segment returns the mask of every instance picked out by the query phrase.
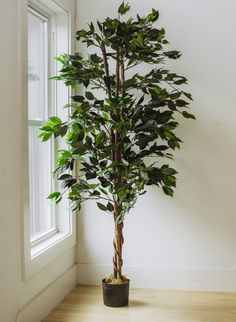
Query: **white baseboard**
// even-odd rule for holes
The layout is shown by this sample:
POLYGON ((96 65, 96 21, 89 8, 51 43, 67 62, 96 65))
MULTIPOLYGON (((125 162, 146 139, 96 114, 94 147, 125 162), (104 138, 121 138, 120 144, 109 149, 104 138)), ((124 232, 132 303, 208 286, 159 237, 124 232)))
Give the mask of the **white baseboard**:
MULTIPOLYGON (((130 278, 131 282, 131 287, 140 288, 178 289, 185 290, 221 291, 236 292, 236 270, 235 268, 227 270, 228 269, 183 269, 148 267, 126 266, 123 270, 124 274, 130 278)), ((111 274, 112 270, 112 266, 87 264, 78 264, 78 280, 79 284, 100 285, 103 278, 111 274)))
POLYGON ((39 322, 68 294, 77 284, 77 270, 79 266, 75 265, 67 271, 50 285, 42 291, 36 296, 28 303, 24 307, 19 310, 15 322, 39 322))

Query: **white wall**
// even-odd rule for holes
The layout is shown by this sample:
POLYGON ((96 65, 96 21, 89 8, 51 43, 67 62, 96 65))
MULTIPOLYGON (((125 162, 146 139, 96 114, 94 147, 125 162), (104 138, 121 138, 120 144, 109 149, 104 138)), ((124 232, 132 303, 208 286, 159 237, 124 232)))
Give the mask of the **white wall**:
MULTIPOLYGON (((149 189, 147 194, 140 198, 135 208, 127 217, 125 225, 124 271, 131 278, 133 286, 162 288, 236 290, 236 259, 235 255, 236 235, 236 218, 235 214, 236 204, 235 175, 236 153, 236 110, 235 101, 236 47, 235 38, 236 22, 235 17, 236 1, 207 0, 203 1, 185 0, 172 1, 168 0, 129 0, 133 8, 132 13, 144 14, 153 7, 160 10, 160 26, 164 26, 167 32, 167 37, 174 48, 183 51, 183 57, 170 65, 172 70, 187 76, 190 85, 187 89, 193 93, 194 99, 192 109, 198 121, 181 120, 181 126, 177 133, 185 140, 180 152, 176 152, 174 166, 179 170, 177 190, 174 199, 168 198, 155 188, 149 189)), ((80 283, 98 284, 103 276, 111 273, 113 226, 111 216, 98 211, 94 205, 88 204, 79 218, 79 246, 78 251, 80 283)), ((120 1, 116 0, 77 0, 77 29, 84 27, 91 20, 101 19, 109 15, 114 15, 120 1)))
POLYGON ((21 175, 23 166, 21 162, 22 158, 21 153, 22 138, 21 119, 21 113, 22 109, 21 102, 21 69, 22 63, 20 59, 20 28, 19 23, 20 13, 24 5, 24 1, 14 0, 1 0, 0 21, 0 39, 1 43, 0 58, 0 96, 1 100, 0 107, 0 167, 1 171, 0 180, 0 322, 39 322, 44 314, 49 312, 56 303, 76 284, 77 278, 75 262, 75 250, 73 247, 65 253, 62 258, 59 258, 30 278, 23 282, 22 275, 23 251, 22 252, 23 241, 22 190, 23 188, 21 175))

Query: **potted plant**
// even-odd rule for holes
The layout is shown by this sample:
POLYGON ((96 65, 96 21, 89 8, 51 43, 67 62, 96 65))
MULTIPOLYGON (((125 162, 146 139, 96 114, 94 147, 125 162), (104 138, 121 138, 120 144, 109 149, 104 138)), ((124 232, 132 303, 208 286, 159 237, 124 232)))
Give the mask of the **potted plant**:
POLYGON ((190 94, 179 88, 179 85, 186 84, 187 79, 172 72, 163 67, 166 59, 178 59, 182 54, 177 50, 165 51, 164 47, 168 42, 165 37, 165 30, 154 26, 160 14, 154 8, 147 16, 124 19, 123 17, 130 9, 129 4, 123 2, 118 9, 118 18, 107 18, 102 22, 90 23, 88 30, 80 30, 76 32, 76 39, 85 43, 88 47, 92 46, 96 49, 85 58, 79 53, 62 55, 56 58, 62 65, 59 76, 53 78, 64 81, 66 86, 73 88, 80 86, 80 94, 71 97, 71 103, 65 106, 71 112, 68 121, 63 121, 55 115, 41 129, 40 136, 44 142, 52 137, 65 136, 69 149, 59 151, 58 164, 55 173, 61 183, 61 190, 50 194, 48 198, 53 199, 58 203, 66 191, 73 210, 80 210, 82 204, 87 200, 96 200, 99 209, 110 213, 115 225, 113 269, 112 277, 103 280, 104 304, 110 306, 123 306, 128 304, 129 281, 122 273, 122 254, 124 217, 134 206, 138 196, 145 193, 145 186, 154 185, 160 187, 167 196, 173 196, 173 189, 176 185, 176 170, 165 163, 165 159, 172 159, 171 150, 179 149, 181 141, 175 134, 175 129, 179 126, 175 116, 181 114, 186 118, 195 118, 187 110, 191 98, 190 94), (74 165, 78 160, 81 167, 79 173, 73 173, 74 165), (140 74, 138 67, 142 63, 147 69, 146 73, 140 74), (154 162, 149 163, 150 157, 154 157, 154 162))

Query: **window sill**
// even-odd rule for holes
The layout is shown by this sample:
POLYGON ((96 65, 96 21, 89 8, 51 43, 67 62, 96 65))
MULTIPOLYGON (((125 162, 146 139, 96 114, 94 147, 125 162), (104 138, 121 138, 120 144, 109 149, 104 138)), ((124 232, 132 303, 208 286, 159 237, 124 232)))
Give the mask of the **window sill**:
POLYGON ((48 265, 64 254, 69 250, 73 248, 76 244, 76 236, 75 232, 76 222, 76 217, 72 214, 71 219, 70 232, 64 233, 57 233, 39 244, 32 247, 25 245, 26 247, 24 267, 23 274, 23 280, 26 280, 43 269, 48 265))
POLYGON ((60 243, 64 239, 70 235, 71 234, 59 233, 60 232, 56 233, 52 236, 41 242, 39 244, 32 247, 31 248, 31 259, 33 259, 41 254, 46 251, 53 247, 58 243, 60 243))

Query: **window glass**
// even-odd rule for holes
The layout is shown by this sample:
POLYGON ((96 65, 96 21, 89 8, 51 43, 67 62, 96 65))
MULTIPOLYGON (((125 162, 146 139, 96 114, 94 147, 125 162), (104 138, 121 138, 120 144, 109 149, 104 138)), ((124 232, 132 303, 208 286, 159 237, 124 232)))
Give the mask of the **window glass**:
POLYGON ((34 11, 28 11, 28 81, 29 79, 28 88, 28 97, 29 115, 29 119, 44 120, 47 116, 47 103, 46 99, 47 91, 47 76, 48 72, 47 63, 47 33, 48 21, 44 17, 39 15, 34 11))
POLYGON ((31 241, 37 240, 41 237, 56 230, 55 224, 54 207, 47 198, 53 189, 52 177, 53 143, 49 141, 42 143, 38 136, 40 133, 39 129, 49 117, 49 101, 48 97, 49 93, 48 88, 49 69, 48 58, 49 54, 48 37, 49 20, 40 13, 30 8, 28 14, 28 130, 29 164, 30 215, 31 241))

